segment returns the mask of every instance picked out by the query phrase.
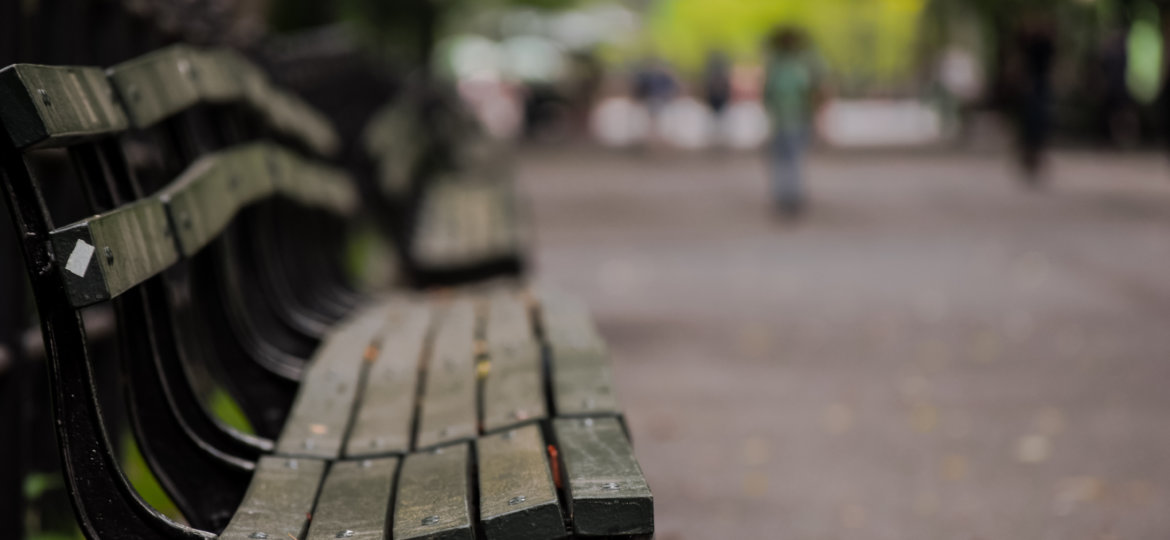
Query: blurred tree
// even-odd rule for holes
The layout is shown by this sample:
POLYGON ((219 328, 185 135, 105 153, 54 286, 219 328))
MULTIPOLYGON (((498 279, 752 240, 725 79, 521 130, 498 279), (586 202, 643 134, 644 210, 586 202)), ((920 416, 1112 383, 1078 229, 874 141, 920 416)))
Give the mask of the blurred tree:
POLYGON ((759 60, 764 38, 779 25, 798 26, 807 32, 841 83, 847 86, 858 86, 889 82, 907 76, 912 70, 914 45, 921 13, 928 0, 870 0, 862 2, 851 0, 744 0, 733 2, 722 0, 661 0, 648 7, 648 35, 627 54, 635 56, 653 56, 665 59, 684 71, 697 71, 712 50, 724 51, 741 61, 759 60))

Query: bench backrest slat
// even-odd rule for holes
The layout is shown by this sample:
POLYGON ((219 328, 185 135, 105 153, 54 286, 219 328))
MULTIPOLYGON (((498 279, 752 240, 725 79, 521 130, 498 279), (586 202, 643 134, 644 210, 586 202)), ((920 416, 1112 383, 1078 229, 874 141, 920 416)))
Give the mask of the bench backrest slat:
POLYGON ((352 216, 360 206, 359 194, 351 176, 343 170, 315 161, 303 159, 296 154, 281 147, 272 146, 271 169, 276 191, 285 197, 308 207, 315 207, 342 216, 352 216))
POLYGON ((17 64, 0 70, 0 120, 13 147, 22 150, 37 147, 62 146, 88 139, 112 135, 124 131, 128 125, 126 116, 101 69, 84 67, 64 67, 17 64))
POLYGON ((197 161, 174 182, 161 191, 159 197, 168 207, 174 219, 180 245, 184 255, 193 256, 222 232, 241 209, 251 203, 272 193, 274 189, 266 161, 271 152, 266 144, 255 143, 211 154, 197 161))
POLYGON ((53 248, 70 301, 74 307, 82 307, 113 298, 157 274, 178 261, 178 253, 173 239, 163 203, 156 198, 150 198, 118 208, 111 212, 89 218, 51 232, 53 248))
POLYGON ((238 53, 227 49, 200 49, 184 45, 174 45, 114 66, 108 70, 109 77, 121 96, 133 126, 144 129, 202 103, 217 104, 237 102, 249 105, 274 129, 299 142, 307 148, 322 156, 335 156, 340 147, 340 140, 329 120, 299 98, 272 85, 263 71, 238 53))
POLYGON ((356 190, 345 173, 326 166, 313 164, 268 143, 253 143, 210 154, 199 160, 174 182, 154 196, 55 230, 51 233, 54 251, 73 307, 82 307, 114 298, 176 263, 181 255, 192 257, 220 234, 243 208, 276 192, 306 206, 318 208, 342 215, 350 215, 357 207, 356 190), (281 172, 275 184, 272 175, 273 170, 281 172))
POLYGON ((147 128, 166 118, 192 107, 201 101, 200 89, 196 84, 196 71, 191 49, 182 45, 175 45, 119 64, 109 69, 108 76, 122 98, 129 118, 136 128, 147 128))

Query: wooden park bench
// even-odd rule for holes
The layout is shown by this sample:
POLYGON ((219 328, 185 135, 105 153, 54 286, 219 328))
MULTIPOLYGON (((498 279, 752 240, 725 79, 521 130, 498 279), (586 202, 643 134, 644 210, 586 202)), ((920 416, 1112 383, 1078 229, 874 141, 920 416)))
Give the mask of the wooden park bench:
POLYGON ((17 64, 0 70, 0 164, 4 199, 13 217, 41 321, 58 448, 80 528, 90 539, 481 538, 647 537, 653 533, 653 498, 634 456, 614 391, 613 376, 605 345, 581 303, 562 295, 506 286, 434 293, 362 292, 350 287, 341 269, 347 228, 363 206, 349 175, 326 162, 337 146, 326 121, 231 51, 175 46, 106 70, 17 64), (120 369, 134 438, 153 471, 188 523, 168 520, 144 502, 126 479, 108 434, 95 380, 107 369, 120 369), (82 314, 108 304, 116 316, 118 363, 98 363, 88 345, 82 314), (209 409, 207 397, 220 389, 236 399, 256 433, 231 429, 209 409), (65 151, 71 159, 68 177, 39 177, 32 155, 65 151), (84 197, 88 216, 54 216, 46 202, 58 197, 84 197))
POLYGON ((457 98, 431 88, 412 88, 378 110, 369 121, 362 137, 362 146, 375 165, 375 182, 379 190, 402 209, 397 228, 402 229, 402 258, 408 273, 418 286, 443 285, 501 276, 519 276, 524 270, 530 228, 515 188, 507 151, 500 142, 492 140, 465 109, 457 105, 457 98))

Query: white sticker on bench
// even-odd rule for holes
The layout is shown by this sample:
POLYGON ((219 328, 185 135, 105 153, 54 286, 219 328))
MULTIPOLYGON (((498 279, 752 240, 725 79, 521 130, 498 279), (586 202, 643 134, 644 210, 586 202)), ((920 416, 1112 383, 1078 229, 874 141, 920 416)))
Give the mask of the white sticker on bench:
POLYGON ((80 277, 84 277, 95 250, 94 246, 82 240, 78 239, 67 261, 65 268, 72 273, 80 277))

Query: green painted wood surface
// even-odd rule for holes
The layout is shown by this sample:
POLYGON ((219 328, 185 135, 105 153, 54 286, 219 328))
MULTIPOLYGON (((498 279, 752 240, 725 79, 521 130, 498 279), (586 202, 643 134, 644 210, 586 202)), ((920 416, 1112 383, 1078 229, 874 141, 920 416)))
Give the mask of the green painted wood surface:
POLYGON ((363 365, 368 351, 377 340, 380 333, 385 326, 389 310, 384 304, 365 309, 339 324, 324 340, 310 361, 287 421, 277 442, 276 451, 282 455, 335 458, 340 456, 354 405, 363 365))
POLYGON ((193 57, 195 53, 190 46, 179 44, 161 49, 116 65, 107 70, 107 75, 118 93, 133 125, 138 128, 146 128, 196 105, 201 101, 200 89, 196 79, 198 75, 193 57))
POLYGON ((332 540, 338 538, 360 540, 381 540, 388 537, 388 514, 398 462, 398 458, 385 458, 354 461, 335 462, 330 467, 315 507, 307 540, 332 540))
POLYGON ((479 181, 451 176, 436 180, 424 197, 418 219, 416 238, 412 247, 413 257, 426 267, 435 268, 474 264, 495 258, 516 255, 520 245, 519 223, 510 202, 512 187, 510 183, 499 181, 479 181))
POLYGON ((378 354, 367 375, 363 396, 351 430, 345 453, 347 457, 358 457, 391 453, 401 454, 410 451, 413 423, 418 371, 431 321, 431 308, 429 304, 399 299, 391 310, 378 349, 378 354))
POLYGON ((168 223, 164 206, 157 198, 149 198, 119 208, 108 213, 92 217, 53 231, 50 235, 58 268, 72 304, 76 307, 80 307, 111 299, 166 269, 179 259, 168 223))
POLYGON ((620 422, 614 418, 577 418, 554 420, 556 442, 564 468, 565 482, 569 497, 569 507, 575 534, 586 536, 629 535, 652 534, 654 529, 653 497, 620 422))
POLYGON ((416 439, 416 448, 426 448, 445 443, 473 438, 477 433, 477 421, 475 353, 474 341, 476 326, 476 318, 472 301, 466 297, 455 300, 439 317, 436 331, 428 360, 416 439))
POLYGON ((192 63, 193 77, 198 88, 202 101, 210 103, 228 103, 242 101, 244 94, 243 82, 233 69, 234 63, 238 53, 226 47, 217 47, 205 49, 192 49, 190 57, 192 63))
POLYGON ((410 540, 417 539, 438 540, 473 539, 474 535, 471 514, 469 472, 468 464, 469 454, 466 443, 439 448, 432 452, 415 453, 407 456, 401 469, 395 503, 393 522, 393 539, 398 540, 410 540))
POLYGON ((63 146, 74 142, 118 134, 128 128, 127 117, 103 72, 99 68, 46 66, 27 64, 16 64, 0 70, 0 120, 7 137, 15 148, 21 149, 37 147, 63 146))
POLYGON ((173 182, 160 192, 159 197, 165 202, 177 228, 179 243, 185 255, 192 256, 221 234, 242 208, 272 193, 273 187, 266 161, 271 151, 268 144, 252 143, 217 152, 200 158, 173 182))
POLYGON ((487 302, 485 331, 490 368, 482 383, 482 420, 484 432, 490 432, 547 417, 539 343, 536 342, 528 307, 524 300, 513 292, 501 292, 492 295, 487 302))
POLYGON ((272 145, 269 166, 277 191, 287 198, 305 206, 323 209, 341 216, 350 216, 355 213, 360 205, 359 195, 353 179, 347 172, 312 159, 306 159, 287 149, 276 145, 272 145))
POLYGON ((605 343, 599 335, 583 302, 557 293, 545 293, 540 296, 541 323, 549 357, 555 414, 559 416, 615 414, 620 412, 615 393, 613 369, 605 343))
POLYGON ((320 484, 326 468, 326 462, 321 460, 262 457, 241 505, 225 530, 220 536, 221 540, 287 539, 291 538, 302 539, 307 529, 320 484))
POLYGON ((321 156, 331 157, 337 155, 341 147, 340 139, 328 118, 298 97, 277 87, 270 87, 266 100, 263 104, 263 110, 268 116, 270 122, 279 130, 303 142, 307 147, 321 156))
POLYGON ((488 540, 545 540, 565 537, 567 533, 550 469, 545 442, 537 425, 530 425, 499 434, 482 437, 476 441, 478 467, 480 519, 488 540))

